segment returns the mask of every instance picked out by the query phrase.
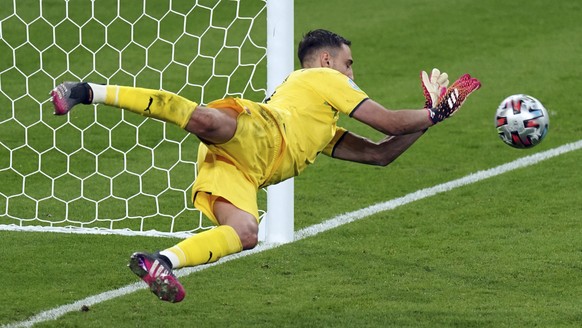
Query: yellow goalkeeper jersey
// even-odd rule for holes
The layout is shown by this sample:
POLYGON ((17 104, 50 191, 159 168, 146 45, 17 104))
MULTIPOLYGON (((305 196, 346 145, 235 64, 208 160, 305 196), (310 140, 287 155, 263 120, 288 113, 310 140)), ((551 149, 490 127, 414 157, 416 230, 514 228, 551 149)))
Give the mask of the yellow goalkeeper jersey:
POLYGON ((313 68, 293 72, 276 90, 270 99, 265 103, 259 103, 237 98, 226 98, 209 103, 207 107, 236 109, 239 113, 236 132, 232 139, 223 144, 200 144, 198 159, 198 174, 193 187, 194 204, 214 222, 219 224, 213 213, 214 201, 221 196, 239 208, 259 218, 256 197, 257 188, 274 184, 297 175, 322 152, 331 155, 334 147, 346 131, 336 125, 340 113, 351 115, 368 96, 362 91, 346 76, 334 70, 325 68, 313 68))
POLYGON ((308 165, 314 162, 317 155, 322 152, 331 155, 334 146, 346 131, 336 125, 340 113, 351 115, 356 108, 369 97, 350 78, 335 70, 326 68, 309 68, 295 71, 276 89, 271 98, 266 101, 266 107, 273 113, 280 125, 286 143, 285 152, 281 164, 267 183, 272 184, 297 175, 308 165))

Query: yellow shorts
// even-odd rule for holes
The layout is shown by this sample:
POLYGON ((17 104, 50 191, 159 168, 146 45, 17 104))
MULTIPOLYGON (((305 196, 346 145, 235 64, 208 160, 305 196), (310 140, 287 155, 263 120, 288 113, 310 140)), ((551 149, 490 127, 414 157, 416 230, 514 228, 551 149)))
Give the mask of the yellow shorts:
POLYGON ((198 174, 193 187, 193 198, 194 206, 200 210, 214 223, 219 224, 213 212, 214 203, 218 197, 224 198, 240 209, 253 215, 258 220, 257 191, 271 176, 280 163, 284 140, 278 124, 268 111, 259 104, 247 100, 228 98, 209 103, 206 107, 217 108, 231 108, 239 112, 237 120, 237 130, 231 140, 222 144, 200 144, 198 152, 198 174))

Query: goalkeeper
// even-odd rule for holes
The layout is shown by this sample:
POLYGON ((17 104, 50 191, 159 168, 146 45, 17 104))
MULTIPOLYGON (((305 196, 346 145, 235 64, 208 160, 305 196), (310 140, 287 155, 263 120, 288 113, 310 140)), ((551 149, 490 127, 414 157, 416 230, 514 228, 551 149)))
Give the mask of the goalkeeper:
POLYGON ((320 29, 306 33, 298 45, 298 55, 302 68, 290 74, 264 104, 237 98, 220 99, 203 106, 175 94, 158 90, 80 82, 66 82, 57 86, 51 93, 56 115, 65 115, 77 104, 105 104, 175 124, 198 137, 201 141, 198 151, 198 176, 193 187, 193 203, 218 227, 194 235, 165 250, 155 253, 136 252, 130 257, 129 268, 149 285, 152 292, 163 301, 180 302, 185 296, 184 289, 173 273, 173 269, 213 262, 224 256, 255 247, 258 241, 258 220, 257 193, 259 189, 298 175, 322 153, 333 158, 373 165, 388 165, 411 146, 430 127, 454 114, 461 106, 468 95, 480 87, 479 81, 466 73, 448 88, 448 75, 435 69, 429 74, 421 72, 421 81, 426 101, 423 109, 388 110, 373 100, 353 82, 354 76, 350 41, 332 32, 320 29), (340 114, 344 114, 383 133, 387 136, 377 143, 335 125, 340 114))

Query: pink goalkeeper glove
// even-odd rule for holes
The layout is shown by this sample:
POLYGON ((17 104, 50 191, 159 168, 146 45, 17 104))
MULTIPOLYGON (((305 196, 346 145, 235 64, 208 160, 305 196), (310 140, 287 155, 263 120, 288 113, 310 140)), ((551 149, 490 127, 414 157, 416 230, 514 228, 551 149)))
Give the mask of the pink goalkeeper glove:
POLYGON ((448 74, 444 72, 441 73, 439 69, 435 68, 434 67, 429 78, 427 72, 423 71, 421 73, 421 82, 425 99, 425 108, 431 108, 438 103, 439 98, 445 94, 447 87, 449 83, 448 74))
POLYGON ((435 124, 451 116, 461 107, 465 100, 471 93, 480 88, 481 84, 479 80, 470 76, 469 74, 465 74, 452 84, 446 91, 442 97, 439 97, 438 101, 434 107, 428 107, 430 120, 435 124))

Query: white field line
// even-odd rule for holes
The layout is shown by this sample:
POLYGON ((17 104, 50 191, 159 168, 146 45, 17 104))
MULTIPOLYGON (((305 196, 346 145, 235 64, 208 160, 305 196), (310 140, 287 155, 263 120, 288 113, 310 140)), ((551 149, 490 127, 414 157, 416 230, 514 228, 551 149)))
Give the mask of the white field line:
POLYGON ((85 228, 73 226, 61 227, 39 226, 41 225, 31 226, 21 226, 14 224, 0 224, 0 231, 11 231, 34 232, 50 232, 55 233, 78 234, 105 235, 138 236, 154 237, 177 238, 185 239, 192 236, 194 233, 184 232, 162 232, 154 230, 142 231, 135 231, 128 229, 118 229, 96 228, 85 228))
MULTIPOLYGON (((356 221, 381 212, 391 210, 403 205, 460 187, 474 183, 517 169, 533 165, 542 161, 582 148, 582 140, 532 155, 486 170, 477 172, 458 179, 414 192, 399 198, 380 203, 352 212, 342 214, 318 224, 300 230, 295 233, 295 242, 304 239, 351 222, 356 221)), ((26 320, 2 326, 2 328, 30 327, 38 323, 56 319, 70 312, 79 311, 83 305, 90 306, 148 288, 143 282, 138 282, 120 288, 85 298, 75 302, 38 313, 26 320)), ((187 276, 210 267, 243 257, 258 253, 278 247, 281 244, 262 244, 251 250, 228 256, 215 263, 197 267, 181 269, 175 272, 178 277, 187 276)))

